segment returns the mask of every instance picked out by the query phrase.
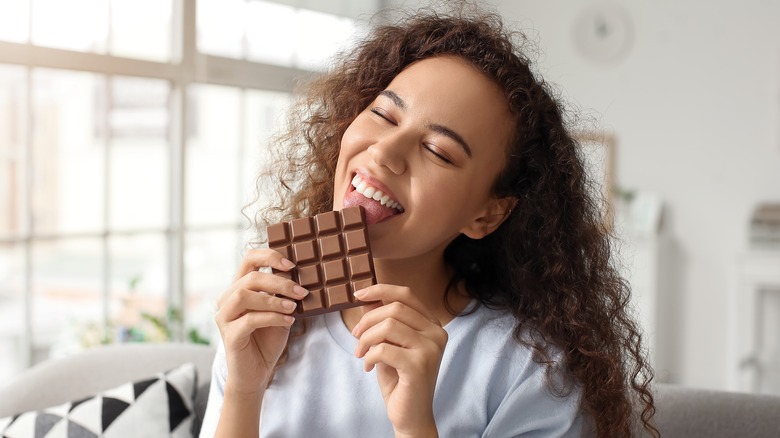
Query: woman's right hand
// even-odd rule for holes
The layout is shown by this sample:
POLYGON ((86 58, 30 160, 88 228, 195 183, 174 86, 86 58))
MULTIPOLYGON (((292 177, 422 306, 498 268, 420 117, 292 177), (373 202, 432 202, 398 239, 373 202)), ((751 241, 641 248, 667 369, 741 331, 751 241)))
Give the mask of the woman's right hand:
POLYGON ((295 309, 295 299, 300 300, 309 292, 292 281, 273 274, 259 271, 259 269, 270 267, 282 271, 288 271, 294 267, 293 263, 286 259, 278 252, 270 249, 248 250, 242 261, 235 282, 219 297, 216 318, 225 349, 228 372, 226 386, 235 392, 250 394, 264 391, 268 383, 273 370, 286 344, 294 318, 290 315, 295 309))

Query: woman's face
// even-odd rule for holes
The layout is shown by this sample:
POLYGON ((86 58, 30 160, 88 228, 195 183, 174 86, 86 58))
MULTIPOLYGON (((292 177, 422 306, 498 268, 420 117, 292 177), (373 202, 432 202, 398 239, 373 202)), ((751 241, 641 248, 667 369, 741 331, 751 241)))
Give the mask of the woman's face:
POLYGON ((483 237, 488 217, 497 215, 495 199, 490 190, 505 162, 504 155, 512 134, 512 119, 506 99, 498 85, 465 60, 450 56, 423 59, 405 68, 350 125, 343 136, 334 181, 334 210, 361 204, 366 210, 373 255, 377 258, 406 258, 439 253, 461 232, 475 238, 483 237))

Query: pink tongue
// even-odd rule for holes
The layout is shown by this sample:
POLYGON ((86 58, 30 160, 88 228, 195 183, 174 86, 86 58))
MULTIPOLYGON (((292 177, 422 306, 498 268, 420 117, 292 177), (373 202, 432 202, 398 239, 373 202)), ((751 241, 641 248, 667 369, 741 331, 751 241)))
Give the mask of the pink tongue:
POLYGON ((375 224, 395 214, 397 211, 396 209, 384 206, 380 202, 367 198, 354 190, 347 194, 343 203, 343 207, 346 208, 360 205, 364 208, 366 215, 366 221, 367 225, 375 224))

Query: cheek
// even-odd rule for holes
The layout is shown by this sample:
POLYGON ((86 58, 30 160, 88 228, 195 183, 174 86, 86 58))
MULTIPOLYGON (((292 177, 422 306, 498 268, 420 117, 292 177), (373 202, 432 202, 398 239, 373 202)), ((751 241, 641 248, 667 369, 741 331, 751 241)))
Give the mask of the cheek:
POLYGON ((454 181, 449 178, 443 178, 437 179, 427 178, 416 198, 415 203, 420 211, 437 223, 445 226, 458 221, 465 215, 469 215, 473 208, 473 202, 476 194, 471 186, 454 181))
POLYGON ((361 138, 359 135, 359 130, 355 125, 354 121, 347 129, 343 135, 340 144, 339 154, 338 156, 336 168, 336 175, 339 176, 341 172, 345 171, 349 160, 353 156, 360 150, 361 138))
POLYGON ((365 149, 372 139, 370 125, 366 123, 364 116, 360 115, 351 123, 344 133, 341 140, 341 153, 356 152, 360 150, 365 149))
POLYGON ((424 187, 419 194, 416 205, 422 205, 426 214, 436 218, 437 223, 445 227, 458 226, 478 215, 486 200, 490 198, 490 182, 474 174, 465 175, 461 174, 431 179, 432 171, 429 175, 419 187, 424 187))
POLYGON ((365 136, 361 134, 362 130, 357 118, 347 129, 342 137, 334 176, 334 210, 340 209, 343 205, 343 196, 351 175, 346 175, 351 167, 350 162, 356 155, 366 148, 367 140, 365 136))

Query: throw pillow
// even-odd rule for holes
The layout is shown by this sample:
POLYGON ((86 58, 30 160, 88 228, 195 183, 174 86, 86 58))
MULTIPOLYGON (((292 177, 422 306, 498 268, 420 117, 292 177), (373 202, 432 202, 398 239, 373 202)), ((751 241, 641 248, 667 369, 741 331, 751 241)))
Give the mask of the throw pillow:
POLYGON ((28 412, 0 419, 0 438, 52 438, 65 437, 69 438, 116 437, 191 437, 194 418, 194 398, 197 385, 197 370, 192 363, 187 363, 154 377, 124 384, 96 395, 38 411, 28 412))

